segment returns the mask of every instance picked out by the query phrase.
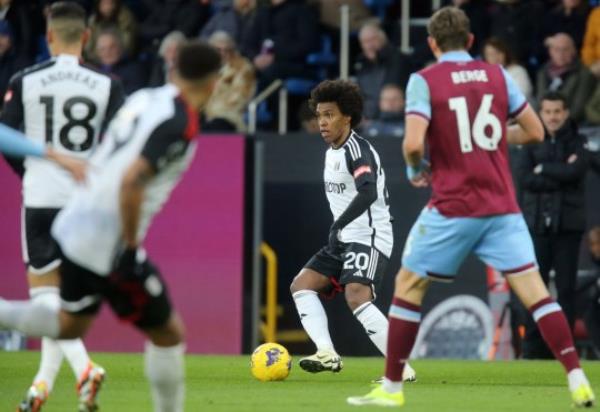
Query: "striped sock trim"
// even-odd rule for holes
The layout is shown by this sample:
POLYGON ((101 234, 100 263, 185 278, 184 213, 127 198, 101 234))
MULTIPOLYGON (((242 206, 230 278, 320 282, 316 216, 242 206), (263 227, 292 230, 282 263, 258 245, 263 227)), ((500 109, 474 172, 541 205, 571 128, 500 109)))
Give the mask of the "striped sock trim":
POLYGON ((534 319, 536 323, 537 322, 543 317, 552 313, 559 312, 562 310, 559 304, 555 302, 554 302, 542 306, 531 313, 534 319))
POLYGON ((546 297, 537 302, 531 306, 528 309, 531 314, 538 309, 547 304, 553 303, 555 301, 550 297, 546 297))
POLYGON ((421 319, 420 306, 415 305, 395 297, 389 311, 389 316, 393 318, 407 321, 416 323, 420 323, 421 319))

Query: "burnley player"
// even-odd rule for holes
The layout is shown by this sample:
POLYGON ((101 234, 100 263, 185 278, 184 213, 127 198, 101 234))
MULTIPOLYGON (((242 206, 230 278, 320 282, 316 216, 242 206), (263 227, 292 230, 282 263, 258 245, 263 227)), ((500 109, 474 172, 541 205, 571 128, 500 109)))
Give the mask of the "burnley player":
POLYGON ((166 287, 158 270, 147 257, 141 245, 153 218, 167 200, 192 158, 198 129, 199 112, 209 98, 218 78, 220 59, 218 52, 208 45, 193 41, 180 47, 173 82, 161 88, 141 90, 130 97, 111 122, 103 141, 90 161, 86 184, 78 189, 56 218, 52 227, 52 234, 62 253, 60 294, 62 310, 50 308, 35 301, 13 302, 0 299, 0 325, 19 330, 29 336, 47 336, 55 339, 81 337, 90 327, 104 299, 120 318, 138 328, 148 339, 145 346, 145 372, 149 379, 156 412, 179 412, 183 410, 184 392, 184 362, 183 325, 170 303, 166 287))
POLYGON ((403 265, 397 277, 395 295, 389 314, 390 326, 384 383, 365 396, 348 398, 349 404, 358 405, 401 406, 404 402, 402 386, 402 373, 415 342, 421 318, 421 304, 431 281, 452 281, 457 270, 468 253, 473 252, 488 265, 502 272, 511 287, 531 313, 548 346, 565 369, 573 401, 577 407, 591 407, 595 400, 589 383, 581 368, 567 321, 559 305, 552 300, 539 274, 531 238, 517 203, 509 169, 507 145, 541 142, 544 134, 543 126, 512 80, 500 66, 472 60, 467 52, 473 41, 467 16, 458 8, 444 7, 432 16, 428 25, 429 45, 439 62, 411 76, 407 90, 406 134, 403 146, 409 180, 414 186, 423 187, 432 184, 432 197, 414 225, 406 241, 403 257, 403 265), (425 139, 429 149, 431 175, 424 159, 425 139), (518 124, 507 129, 506 123, 511 116, 518 124))
MULTIPOLYGON (((303 326, 317 348, 317 354, 299 360, 300 368, 313 373, 325 371, 339 372, 344 364, 335 350, 329 333, 327 316, 318 296, 319 293, 333 294, 343 291, 347 304, 372 341, 382 354, 386 354, 388 320, 372 302, 375 298, 375 288, 382 280, 393 246, 393 236, 384 171, 378 154, 372 145, 352 130, 360 123, 363 105, 360 89, 354 83, 340 80, 331 81, 327 80, 319 84, 311 93, 310 105, 317 117, 321 136, 330 147, 326 154, 324 176, 326 194, 334 220, 330 229, 328 245, 324 247, 313 256, 292 282, 290 289, 303 326)), ((405 371, 406 380, 414 380, 414 372, 407 367, 405 371)))

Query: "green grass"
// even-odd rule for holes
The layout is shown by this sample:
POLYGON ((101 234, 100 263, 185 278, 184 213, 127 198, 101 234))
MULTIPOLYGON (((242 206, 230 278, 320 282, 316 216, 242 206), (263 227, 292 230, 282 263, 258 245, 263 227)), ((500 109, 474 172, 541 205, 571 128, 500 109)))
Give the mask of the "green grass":
MULTIPOLYGON (((285 382, 262 383, 253 379, 249 371, 249 357, 199 356, 187 356, 187 390, 186 411, 245 411, 276 412, 349 411, 358 409, 345 405, 345 397, 368 392, 370 380, 381 375, 384 362, 379 358, 346 358, 342 373, 310 375, 300 370, 295 363, 289 378, 285 382)), ((565 377, 559 364, 552 361, 484 362, 420 360, 412 363, 418 374, 418 382, 405 385, 407 404, 403 410, 437 412, 453 411, 536 412, 568 411, 570 406, 570 398, 567 390, 565 377)), ((142 356, 138 354, 98 354, 92 357, 107 369, 108 379, 101 394, 100 403, 104 412, 119 412, 152 411, 148 386, 143 375, 142 356)), ((14 410, 29 384, 37 367, 39 354, 35 352, 0 353, 0 411, 14 410)), ((74 379, 69 368, 64 364, 56 386, 44 412, 75 411, 74 379)), ((586 362, 584 367, 597 392, 600 387, 600 362, 586 362)), ((369 411, 373 408, 361 407, 358 411, 369 411)))

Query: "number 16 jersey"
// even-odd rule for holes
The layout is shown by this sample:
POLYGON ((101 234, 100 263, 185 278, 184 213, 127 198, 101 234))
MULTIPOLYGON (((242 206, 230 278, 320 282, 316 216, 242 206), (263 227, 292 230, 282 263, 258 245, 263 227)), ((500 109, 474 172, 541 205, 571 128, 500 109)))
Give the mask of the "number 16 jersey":
POLYGON ((506 137, 506 123, 509 117, 518 115, 527 105, 527 101, 510 77, 501 66, 473 60, 467 52, 453 51, 444 54, 437 63, 412 75, 407 86, 407 115, 415 114, 428 119, 427 140, 432 173, 432 196, 429 204, 437 209, 443 215, 449 217, 479 217, 519 212, 510 171, 506 137))
MULTIPOLYGON (((84 159, 90 157, 98 143, 101 131, 124 100, 122 89, 118 81, 87 66, 75 56, 63 54, 43 63, 28 68, 18 73, 12 78, 4 98, 4 107, 1 119, 3 123, 22 130, 30 139, 52 146, 56 151, 84 159)), ((55 164, 41 159, 29 157, 24 161, 25 171, 23 178, 23 202, 25 207, 34 208, 62 208, 71 196, 75 183, 70 174, 55 164)))

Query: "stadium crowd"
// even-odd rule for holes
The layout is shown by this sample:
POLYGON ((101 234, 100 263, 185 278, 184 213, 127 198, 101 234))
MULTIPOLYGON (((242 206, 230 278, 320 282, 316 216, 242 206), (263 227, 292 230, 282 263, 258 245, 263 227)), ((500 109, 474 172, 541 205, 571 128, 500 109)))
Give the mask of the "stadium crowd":
MULTIPOLYGON (((315 81, 338 74, 335 61, 311 63, 307 55, 323 53, 329 42, 334 43, 329 53, 336 57, 339 40, 339 5, 350 5, 351 51, 351 74, 364 92, 365 104, 363 128, 369 136, 402 136, 402 104, 395 104, 392 115, 384 105, 392 98, 401 100, 409 74, 434 61, 424 42, 424 31, 417 27, 411 29, 413 50, 410 55, 399 51, 399 33, 400 1, 368 2, 361 0, 75 0, 85 8, 89 16, 90 37, 85 49, 85 59, 121 79, 128 94, 146 86, 159 86, 166 81, 179 44, 185 38, 203 38, 217 47, 226 63, 218 89, 208 110, 205 130, 244 131, 243 113, 250 99, 275 79, 298 78, 315 81)), ((580 123, 600 126, 600 7, 594 8, 595 0, 445 0, 465 11, 471 20, 476 40, 470 53, 487 61, 503 65, 533 104, 548 91, 558 91, 566 96, 572 118, 580 123)), ((0 0, 0 94, 4 95, 10 76, 21 68, 49 57, 45 39, 45 14, 53 0, 0 0)), ((411 15, 425 18, 432 11, 429 2, 412 2, 411 15)))

